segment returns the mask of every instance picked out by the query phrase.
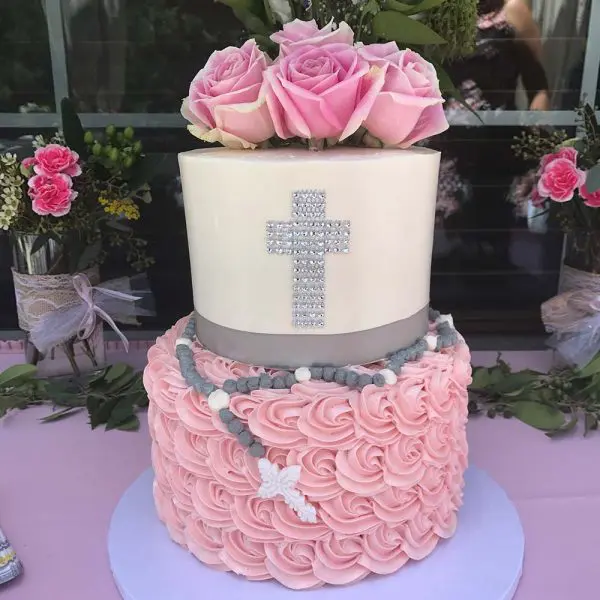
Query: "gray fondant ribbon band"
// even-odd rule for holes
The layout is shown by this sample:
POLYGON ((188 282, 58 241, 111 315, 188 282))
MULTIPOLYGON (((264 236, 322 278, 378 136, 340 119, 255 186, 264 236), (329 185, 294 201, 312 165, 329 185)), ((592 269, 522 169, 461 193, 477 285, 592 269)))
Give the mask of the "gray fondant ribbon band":
POLYGON ((197 338, 206 348, 219 355, 248 364, 266 366, 274 368, 290 369, 302 366, 321 365, 341 366, 366 364, 380 359, 392 352, 411 345, 416 339, 426 334, 428 326, 428 305, 410 317, 387 325, 367 330, 342 334, 268 334, 240 331, 215 324, 196 313, 197 338))

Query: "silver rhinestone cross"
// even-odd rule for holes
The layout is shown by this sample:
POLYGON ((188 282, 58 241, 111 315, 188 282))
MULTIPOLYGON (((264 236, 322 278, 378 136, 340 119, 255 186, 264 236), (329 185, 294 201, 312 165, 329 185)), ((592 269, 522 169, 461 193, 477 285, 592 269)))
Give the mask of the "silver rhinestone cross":
POLYGON ((267 252, 271 254, 289 255, 293 256, 293 292, 292 321, 295 328, 321 328, 325 326, 325 255, 329 253, 348 253, 350 246, 350 220, 331 220, 326 218, 326 195, 324 191, 312 190, 300 190, 292 193, 292 219, 288 221, 268 221, 266 229, 267 237, 267 252))

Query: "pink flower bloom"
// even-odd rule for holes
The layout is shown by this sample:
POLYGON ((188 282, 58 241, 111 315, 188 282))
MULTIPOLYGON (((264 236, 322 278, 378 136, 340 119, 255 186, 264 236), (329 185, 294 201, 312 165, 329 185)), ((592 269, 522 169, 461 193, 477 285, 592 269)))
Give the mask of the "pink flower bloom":
POLYGON ((56 144, 51 144, 37 149, 34 155, 34 171, 39 175, 51 176, 55 174, 62 173, 71 177, 75 177, 81 174, 81 168, 79 164, 79 155, 67 147, 56 144))
POLYGON ((595 208, 600 208, 600 188, 594 192, 589 192, 587 188, 585 182, 579 189, 579 193, 585 204, 590 207, 595 208))
POLYGON ((367 62, 359 56, 355 48, 346 44, 337 43, 315 47, 302 45, 281 58, 264 73, 267 84, 267 101, 277 135, 284 139, 296 136, 306 139, 317 139, 334 138, 342 140, 357 131, 370 111, 376 96, 383 85, 385 70, 375 67, 371 68, 367 62))
POLYGON ((542 157, 540 164, 540 168, 539 173, 541 174, 549 163, 559 158, 567 159, 575 165, 577 165, 578 152, 575 148, 571 147, 564 147, 559 150, 555 153, 548 154, 542 157))
POLYGON ((281 56, 286 56, 292 51, 302 46, 310 46, 315 47, 335 43, 340 43, 352 46, 354 35, 352 30, 345 22, 341 22, 338 27, 334 30, 335 25, 332 20, 320 30, 315 20, 307 21, 303 21, 297 18, 293 21, 283 25, 283 30, 275 33, 270 38, 272 41, 280 45, 280 52, 281 56))
POLYGON ((360 47, 358 51, 361 57, 377 68, 385 69, 385 83, 378 93, 364 124, 369 133, 380 140, 384 145, 407 148, 419 141, 442 132, 449 128, 443 109, 443 101, 435 68, 417 53, 411 50, 400 51, 394 41, 383 44, 373 44, 360 47))
POLYGON ((570 157, 562 157, 544 162, 542 173, 538 182, 537 189, 541 197, 545 198, 549 198, 557 202, 565 202, 572 199, 576 190, 585 183, 586 176, 585 172, 579 169, 570 157))
POLYGON ((34 165, 35 165, 36 161, 34 157, 26 157, 21 163, 22 167, 27 170, 31 169, 34 165))
POLYGON ((268 57, 260 51, 254 40, 250 38, 241 48, 229 47, 220 51, 213 52, 206 65, 196 76, 190 86, 189 95, 183 102, 181 113, 191 124, 188 128, 192 134, 204 141, 212 143, 217 142, 232 148, 252 148, 273 136, 274 132, 273 124, 266 103, 263 82, 263 74, 269 63, 268 57))
POLYGON ((73 201, 77 196, 77 192, 72 190, 72 180, 68 175, 59 173, 50 175, 35 175, 29 179, 28 183, 29 189, 29 195, 32 200, 32 208, 34 212, 40 215, 51 215, 55 217, 65 216, 69 212, 73 201))

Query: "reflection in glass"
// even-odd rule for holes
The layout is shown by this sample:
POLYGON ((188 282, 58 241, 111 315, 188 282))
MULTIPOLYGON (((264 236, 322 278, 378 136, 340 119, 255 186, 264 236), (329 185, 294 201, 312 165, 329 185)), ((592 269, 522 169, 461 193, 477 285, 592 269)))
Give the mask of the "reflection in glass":
POLYGON ((52 75, 47 26, 41 0, 2 0, 0 6, 0 112, 48 112, 54 110, 52 75))
POLYGON ((62 0, 71 91, 81 112, 177 112, 191 80, 213 50, 237 43, 241 33, 240 26, 227 7, 211 2, 160 0, 62 0))

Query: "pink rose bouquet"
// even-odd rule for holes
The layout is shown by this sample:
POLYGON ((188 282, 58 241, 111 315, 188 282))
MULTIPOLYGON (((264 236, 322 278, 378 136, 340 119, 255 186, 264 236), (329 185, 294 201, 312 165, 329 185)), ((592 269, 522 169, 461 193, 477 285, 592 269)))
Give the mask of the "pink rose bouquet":
POLYGON ((326 144, 367 145, 406 148, 448 128, 442 107, 443 101, 435 68, 413 50, 400 50, 395 43, 362 45, 354 43, 354 31, 343 21, 337 26, 331 21, 320 28, 317 22, 295 19, 270 36, 271 41, 279 45, 279 54, 273 62, 258 47, 254 40, 249 40, 239 48, 230 47, 213 53, 205 66, 195 77, 180 111, 190 123, 189 131, 204 141, 220 143, 231 148, 251 148, 268 145, 270 139, 296 140, 318 149, 326 144))

